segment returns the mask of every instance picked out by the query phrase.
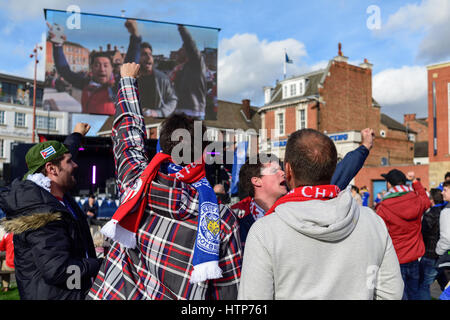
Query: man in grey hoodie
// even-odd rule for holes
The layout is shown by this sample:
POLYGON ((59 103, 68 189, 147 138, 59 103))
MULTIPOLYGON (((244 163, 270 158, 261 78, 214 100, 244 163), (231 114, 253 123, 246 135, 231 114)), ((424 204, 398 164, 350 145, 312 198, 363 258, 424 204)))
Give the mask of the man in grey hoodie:
POLYGON ((404 286, 396 253, 384 222, 371 208, 359 206, 352 197, 349 187, 342 191, 330 182, 337 163, 337 151, 331 139, 318 131, 310 129, 303 129, 291 134, 286 145, 285 164, 286 180, 291 190, 287 195, 280 198, 264 217, 254 223, 248 234, 244 256, 238 299, 397 299, 401 299, 404 286))

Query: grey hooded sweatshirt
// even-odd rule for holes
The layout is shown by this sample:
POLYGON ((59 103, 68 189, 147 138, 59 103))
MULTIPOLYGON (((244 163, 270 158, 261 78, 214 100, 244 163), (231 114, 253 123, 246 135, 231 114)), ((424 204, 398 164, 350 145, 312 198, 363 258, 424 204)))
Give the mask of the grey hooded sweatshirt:
POLYGON ((384 222, 372 209, 360 206, 351 196, 350 188, 346 188, 335 198, 327 201, 315 200, 300 202, 289 202, 279 205, 272 214, 264 217, 254 223, 248 234, 243 262, 238 299, 242 300, 259 299, 291 299, 306 300, 321 299, 325 300, 344 299, 360 300, 383 299, 401 299, 404 286, 396 253, 384 222))

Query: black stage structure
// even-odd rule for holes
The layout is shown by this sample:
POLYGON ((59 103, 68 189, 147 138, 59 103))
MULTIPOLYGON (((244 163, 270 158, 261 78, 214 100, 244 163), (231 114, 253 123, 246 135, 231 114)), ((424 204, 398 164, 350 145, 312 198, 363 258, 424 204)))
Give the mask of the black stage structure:
MULTIPOLYGON (((105 137, 85 136, 82 139, 78 154, 76 161, 78 168, 75 173, 75 177, 77 181, 77 186, 70 192, 75 196, 86 196, 90 193, 104 193, 111 199, 117 198, 117 193, 115 181, 115 173, 112 141, 110 137, 105 137), (95 182, 93 179, 93 168, 95 165, 95 182)), ((17 178, 21 179, 28 170, 25 161, 25 153, 34 145, 31 143, 12 143, 11 148, 11 162, 3 164, 3 173, 5 185, 9 185, 13 180, 17 178)), ((230 180, 229 178, 232 171, 232 164, 210 164, 206 166, 206 176, 212 186, 219 183, 224 184, 226 191, 228 191, 230 180)), ((146 149, 151 159, 156 152, 157 139, 145 139, 146 149)), ((66 139, 66 135, 39 134, 39 141, 52 140, 56 140, 62 142, 66 139)), ((223 157, 225 159, 232 159, 232 154, 230 158, 223 157)))

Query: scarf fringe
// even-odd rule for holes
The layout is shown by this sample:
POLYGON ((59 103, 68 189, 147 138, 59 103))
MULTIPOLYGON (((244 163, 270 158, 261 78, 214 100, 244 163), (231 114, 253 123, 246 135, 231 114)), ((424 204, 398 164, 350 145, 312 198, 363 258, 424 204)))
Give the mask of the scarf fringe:
POLYGON ((217 261, 210 261, 208 262, 203 263, 196 265, 194 265, 194 269, 191 274, 190 281, 190 283, 197 283, 212 279, 217 279, 222 277, 222 271, 219 266, 217 261))
POLYGON ((101 230, 102 234, 111 239, 118 242, 125 247, 132 249, 136 248, 136 234, 127 230, 119 225, 117 220, 112 219, 106 223, 101 230))

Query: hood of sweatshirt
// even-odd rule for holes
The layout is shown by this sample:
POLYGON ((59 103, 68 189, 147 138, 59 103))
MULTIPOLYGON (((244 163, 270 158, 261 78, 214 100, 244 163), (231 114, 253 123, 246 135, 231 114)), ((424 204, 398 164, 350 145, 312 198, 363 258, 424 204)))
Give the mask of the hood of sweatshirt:
POLYGON ((345 238, 352 233, 358 221, 360 212, 360 207, 351 195, 350 187, 348 187, 335 198, 326 201, 320 200, 315 200, 296 202, 288 202, 278 206, 274 211, 282 221, 295 230, 302 234, 318 240, 330 242, 339 241, 345 238))

